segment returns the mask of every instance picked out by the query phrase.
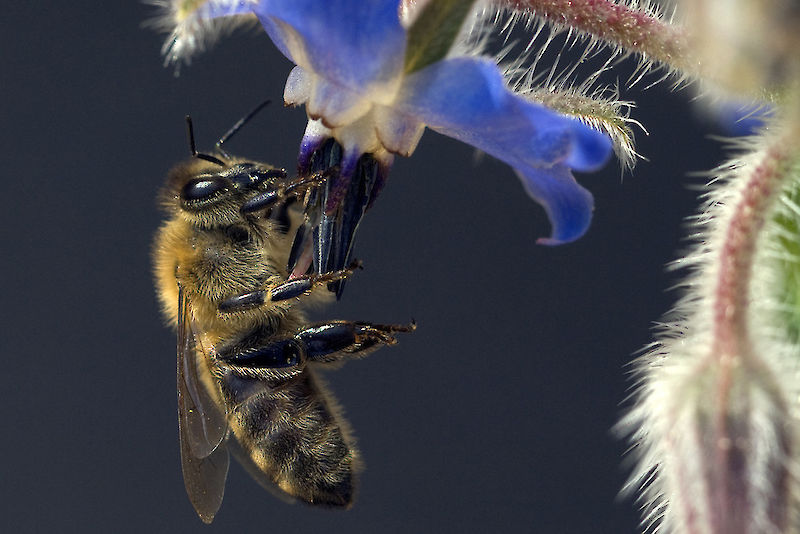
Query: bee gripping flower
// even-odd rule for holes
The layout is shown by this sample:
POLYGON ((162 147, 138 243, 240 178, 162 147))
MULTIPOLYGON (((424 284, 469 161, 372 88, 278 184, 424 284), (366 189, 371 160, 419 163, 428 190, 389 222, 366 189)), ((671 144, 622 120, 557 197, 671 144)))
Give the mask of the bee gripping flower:
MULTIPOLYGON (((411 155, 426 127, 469 144, 511 165, 521 179, 528 193, 544 207, 552 224, 552 234, 541 243, 554 244, 572 241, 584 234, 590 223, 593 204, 592 195, 577 183, 570 172, 595 170, 606 162, 612 150, 609 138, 580 121, 555 112, 511 90, 494 60, 473 54, 455 55, 453 45, 469 24, 474 2, 445 0, 420 3, 396 0, 262 0, 255 2, 214 0, 215 9, 206 11, 206 16, 254 13, 279 50, 297 65, 288 78, 284 95, 287 104, 305 104, 311 122, 300 155, 300 169, 309 168, 309 158, 327 137, 333 137, 342 147, 339 185, 333 189, 345 190, 362 155, 369 154, 388 170, 393 154, 411 155)), ((326 206, 329 212, 335 203, 328 201, 326 206)))

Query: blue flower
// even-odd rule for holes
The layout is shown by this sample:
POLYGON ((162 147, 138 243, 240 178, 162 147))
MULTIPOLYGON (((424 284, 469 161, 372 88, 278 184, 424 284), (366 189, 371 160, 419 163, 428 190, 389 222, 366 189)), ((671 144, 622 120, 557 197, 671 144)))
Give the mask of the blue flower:
POLYGON ((750 103, 739 100, 725 100, 710 106, 720 124, 727 134, 735 136, 749 136, 756 135, 768 122, 774 115, 774 109, 765 103, 750 103))
POLYGON ((592 171, 605 164, 612 150, 609 138, 574 118, 559 114, 510 90, 494 59, 472 55, 446 54, 421 68, 409 69, 407 53, 415 43, 410 42, 409 3, 398 0, 268 0, 234 1, 210 0, 197 9, 195 16, 201 19, 234 14, 254 13, 280 51, 297 65, 288 78, 284 95, 287 104, 305 104, 310 120, 301 149, 300 168, 307 167, 310 157, 331 136, 342 145, 341 175, 351 175, 363 154, 370 154, 388 169, 394 154, 411 155, 426 127, 467 143, 513 166, 529 194, 545 208, 552 225, 551 236, 538 241, 550 245, 572 241, 584 235, 590 223, 593 206, 593 196, 576 182, 570 171, 592 171))

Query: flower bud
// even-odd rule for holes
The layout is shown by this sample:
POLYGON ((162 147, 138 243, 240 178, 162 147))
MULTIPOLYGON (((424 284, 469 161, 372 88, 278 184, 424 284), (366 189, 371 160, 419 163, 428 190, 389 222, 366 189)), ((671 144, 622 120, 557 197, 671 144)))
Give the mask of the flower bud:
POLYGON ((763 97, 764 91, 771 92, 781 91, 785 86, 796 83, 800 72, 800 5, 794 0, 683 0, 681 6, 685 20, 691 34, 695 52, 707 77, 727 90, 744 96, 763 97))

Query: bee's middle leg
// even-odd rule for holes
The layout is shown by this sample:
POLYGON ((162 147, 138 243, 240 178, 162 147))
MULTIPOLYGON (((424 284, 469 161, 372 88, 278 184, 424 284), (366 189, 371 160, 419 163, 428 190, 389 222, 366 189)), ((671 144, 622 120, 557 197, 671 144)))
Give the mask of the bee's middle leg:
POLYGON ((316 287, 345 279, 352 275, 354 271, 360 267, 361 263, 355 260, 347 269, 316 275, 306 275, 282 282, 269 288, 240 294, 224 300, 219 304, 218 309, 221 313, 234 313, 257 308, 272 302, 278 302, 308 294, 316 287))

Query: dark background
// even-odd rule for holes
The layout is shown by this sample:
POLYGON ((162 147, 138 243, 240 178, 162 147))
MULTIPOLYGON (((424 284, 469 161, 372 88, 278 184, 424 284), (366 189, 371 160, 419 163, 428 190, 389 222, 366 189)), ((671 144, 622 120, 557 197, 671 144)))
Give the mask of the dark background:
MULTIPOLYGON (((719 161, 718 143, 706 137, 715 130, 690 110, 691 92, 670 93, 668 85, 626 94, 640 103, 634 114, 651 132, 638 135, 638 150, 646 157, 631 176, 610 163, 604 171, 579 177, 597 198, 593 227, 579 243, 555 248, 536 246, 534 240, 550 232, 543 210, 527 198, 510 168, 452 140, 427 132, 413 158, 397 160, 388 187, 358 233, 357 253, 367 267, 350 282, 343 300, 319 316, 390 322, 418 321, 418 332, 362 361, 326 375, 355 430, 367 465, 356 506, 346 513, 278 502, 232 463, 225 501, 212 527, 202 526, 185 496, 179 464, 175 400, 175 339, 159 315, 151 279, 150 242, 161 218, 153 200, 168 168, 188 155, 182 116, 193 114, 200 148, 210 148, 221 133, 265 96, 279 103, 289 64, 260 32, 236 34, 199 58, 177 78, 160 64, 161 36, 140 27, 154 9, 135 2, 75 2, 6 3, 0 26, 1 81, 0 132, 3 237, 2 378, 0 401, 6 418, 0 448, 0 525, 5 532, 468 532, 621 533, 637 531, 637 504, 616 496, 626 477, 622 457, 627 446, 611 434, 630 384, 626 364, 651 338, 650 327, 676 298, 665 291, 677 278, 663 268, 682 246, 683 218, 692 212, 696 193, 686 186, 704 182, 686 172, 709 169, 719 161)), ((230 151, 293 169, 305 118, 303 109, 285 110, 277 103, 266 110, 230 144, 230 151)), ((618 72, 623 81, 632 71, 626 63, 618 72)))

